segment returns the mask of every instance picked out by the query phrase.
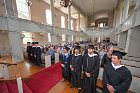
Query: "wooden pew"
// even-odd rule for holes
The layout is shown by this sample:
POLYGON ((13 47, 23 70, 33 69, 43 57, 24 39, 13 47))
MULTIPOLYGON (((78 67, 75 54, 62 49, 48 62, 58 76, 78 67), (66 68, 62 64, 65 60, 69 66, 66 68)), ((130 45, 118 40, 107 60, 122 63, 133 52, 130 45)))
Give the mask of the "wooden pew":
MULTIPOLYGON (((101 89, 103 89, 103 85, 102 80, 98 79, 97 78, 97 82, 96 86, 101 89)), ((128 91, 127 93, 135 93, 129 90, 128 91)))
POLYGON ((3 65, 3 72, 4 70, 3 77, 4 79, 8 79, 9 78, 9 74, 8 67, 14 65, 18 65, 14 63, 9 63, 5 60, 1 61, 0 60, 0 64, 3 65))
POLYGON ((9 78, 9 79, 0 79, 0 83, 8 83, 9 84, 9 83, 13 83, 11 81, 16 81, 17 84, 17 88, 18 88, 18 93, 25 93, 23 92, 23 84, 22 84, 22 80, 28 80, 31 79, 30 77, 24 77, 24 78, 21 77, 20 74, 16 75, 14 78, 9 78), (8 83, 8 82, 10 82, 8 83))
MULTIPOLYGON (((4 79, 5 78, 0 79, 0 83, 3 82, 5 82, 16 81, 17 78, 15 76, 14 78, 4 79)), ((27 80, 31 79, 31 77, 22 77, 22 80, 27 80)))
POLYGON ((9 66, 14 65, 18 65, 14 63, 10 63, 3 61, 1 61, 0 64, 6 65, 9 66))

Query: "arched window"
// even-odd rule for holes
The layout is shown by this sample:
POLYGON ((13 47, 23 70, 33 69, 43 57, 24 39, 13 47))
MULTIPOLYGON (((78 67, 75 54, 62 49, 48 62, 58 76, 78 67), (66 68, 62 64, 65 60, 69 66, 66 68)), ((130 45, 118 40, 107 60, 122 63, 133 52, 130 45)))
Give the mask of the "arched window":
POLYGON ((51 12, 48 8, 46 11, 46 20, 47 24, 52 25, 52 21, 51 12))
POLYGON ((73 20, 71 20, 71 30, 74 30, 73 25, 73 20))
POLYGON ((62 41, 65 41, 66 35, 64 34, 62 34, 62 41))
POLYGON ((32 33, 28 32, 22 32, 22 35, 23 33, 25 37, 23 39, 23 44, 27 44, 27 42, 32 42, 33 41, 32 38, 32 33))
POLYGON ((18 17, 21 18, 26 19, 30 19, 30 15, 29 10, 30 12, 29 7, 31 7, 27 5, 27 0, 16 0, 16 4, 18 13, 18 17))
POLYGON ((74 41, 74 35, 72 35, 72 41, 74 41))
POLYGON ((48 42, 51 42, 51 35, 52 34, 48 33, 48 42))
POLYGON ((61 16, 61 28, 65 28, 65 17, 63 16, 61 16))
POLYGON ((100 25, 100 27, 104 27, 104 23, 100 23, 99 27, 100 25))

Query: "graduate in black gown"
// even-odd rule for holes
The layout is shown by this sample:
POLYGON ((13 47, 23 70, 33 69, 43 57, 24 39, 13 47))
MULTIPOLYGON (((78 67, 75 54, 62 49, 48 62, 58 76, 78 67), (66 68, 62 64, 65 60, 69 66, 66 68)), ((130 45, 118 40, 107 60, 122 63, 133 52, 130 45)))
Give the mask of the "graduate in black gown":
POLYGON ((112 62, 109 63, 105 65, 104 71, 103 74, 103 93, 127 93, 128 90, 130 86, 132 81, 132 77, 131 73, 125 66, 121 64, 122 56, 123 56, 127 53, 122 52, 115 50, 117 51, 113 51, 112 58, 112 62))
POLYGON ((71 58, 70 66, 72 75, 70 76, 72 76, 72 80, 70 81, 72 81, 72 85, 71 88, 76 87, 78 88, 78 93, 82 92, 81 91, 81 78, 82 64, 82 55, 80 53, 80 46, 76 46, 74 49, 74 53, 71 58))
POLYGON ((35 64, 35 60, 36 60, 34 55, 36 47, 35 44, 35 42, 32 42, 32 46, 31 57, 31 62, 35 64))
POLYGON ((114 49, 115 48, 111 46, 111 48, 110 46, 107 50, 107 53, 103 55, 103 57, 101 61, 101 67, 105 67, 103 66, 111 62, 111 59, 112 53, 114 49))
POLYGON ((39 42, 35 42, 34 55, 35 63, 37 66, 41 66, 42 63, 41 58, 41 49, 39 45, 38 47, 39 42))
POLYGON ((31 63, 31 59, 32 49, 32 45, 31 47, 30 42, 27 42, 27 51, 28 55, 28 59, 31 63))
POLYGON ((64 79, 65 80, 69 82, 71 81, 71 75, 70 71, 71 73, 70 69, 70 65, 71 55, 69 53, 70 48, 66 46, 62 49, 64 50, 64 54, 62 56, 62 65, 61 63, 62 69, 62 76, 64 79))
POLYGON ((88 54, 83 55, 83 69, 84 73, 83 80, 83 89, 84 93, 96 93, 96 85, 98 74, 99 74, 100 60, 98 55, 94 53, 94 46, 93 45, 89 45, 88 48, 88 54))

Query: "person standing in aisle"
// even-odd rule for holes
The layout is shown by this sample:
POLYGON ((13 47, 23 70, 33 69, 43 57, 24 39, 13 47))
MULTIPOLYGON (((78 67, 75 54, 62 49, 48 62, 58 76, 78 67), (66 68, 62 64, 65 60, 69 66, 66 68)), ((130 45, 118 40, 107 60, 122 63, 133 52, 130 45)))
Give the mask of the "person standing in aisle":
POLYGON ((97 53, 96 55, 94 52, 94 45, 88 45, 88 53, 84 55, 83 56, 83 69, 84 73, 83 80, 83 89, 84 93, 96 93, 96 85, 97 79, 99 72, 100 63, 100 59, 97 53))
POLYGON ((63 48, 64 54, 62 56, 62 64, 61 62, 62 70, 62 76, 64 79, 65 80, 69 82, 70 83, 71 82, 71 78, 70 67, 70 63, 71 55, 69 53, 70 48, 66 46, 63 48))
POLYGON ((31 59, 32 49, 32 45, 31 47, 30 42, 27 42, 27 51, 28 55, 28 59, 31 63, 31 59))
POLYGON ((72 76, 72 80, 70 81, 72 81, 72 85, 71 88, 76 87, 78 88, 78 93, 81 93, 81 78, 82 64, 82 56, 80 52, 80 46, 76 46, 74 49, 74 53, 71 58, 70 66, 72 75, 70 76, 72 76))

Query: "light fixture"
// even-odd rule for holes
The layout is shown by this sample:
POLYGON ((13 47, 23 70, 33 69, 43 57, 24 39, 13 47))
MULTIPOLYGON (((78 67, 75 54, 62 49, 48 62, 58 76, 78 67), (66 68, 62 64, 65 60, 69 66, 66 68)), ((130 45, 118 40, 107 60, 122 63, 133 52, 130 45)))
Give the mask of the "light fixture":
POLYGON ((67 7, 72 5, 72 0, 61 0, 60 2, 60 6, 63 7, 67 7))
POLYGON ((30 0, 26 0, 26 4, 28 7, 32 5, 32 2, 30 0))

